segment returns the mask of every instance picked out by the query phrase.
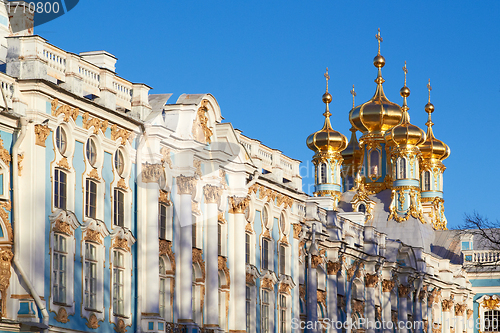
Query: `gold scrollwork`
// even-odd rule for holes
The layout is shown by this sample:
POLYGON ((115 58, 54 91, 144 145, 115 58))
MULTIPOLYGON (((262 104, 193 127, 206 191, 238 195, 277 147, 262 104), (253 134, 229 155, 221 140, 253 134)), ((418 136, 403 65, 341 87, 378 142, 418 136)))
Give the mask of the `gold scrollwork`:
POLYGON ((111 127, 111 140, 116 141, 121 138, 120 146, 121 145, 125 145, 128 140, 131 133, 131 132, 128 131, 122 128, 117 128, 119 127, 115 124, 114 123, 111 127))
POLYGON ((10 155, 8 150, 4 148, 3 143, 3 141, 0 137, 0 158, 6 165, 10 165, 9 164, 11 160, 11 155, 10 155))
POLYGON ((57 99, 55 99, 51 101, 51 111, 52 115, 56 117, 61 114, 64 114, 64 122, 68 122, 71 117, 74 120, 75 122, 79 114, 79 109, 77 108, 72 108, 68 105, 63 105, 58 108, 57 107, 59 103, 57 99))
POLYGON ((120 248, 128 252, 130 252, 130 247, 129 247, 127 239, 123 238, 116 237, 113 242, 113 243, 112 247, 116 248, 120 248))
POLYGON ((229 213, 236 214, 240 214, 244 213, 250 202, 250 198, 248 197, 240 197, 233 196, 229 197, 229 205, 230 203, 229 213))
POLYGON ((68 323, 69 321, 67 312, 65 308, 64 307, 60 307, 57 313, 57 315, 53 318, 57 321, 61 323, 68 323))
POLYGON ((98 320, 95 314, 93 313, 92 313, 87 320, 86 325, 88 328, 92 329, 96 329, 100 327, 98 320))
POLYGON ((35 140, 35 144, 43 147, 47 147, 46 146, 45 142, 51 130, 50 130, 48 126, 45 126, 41 124, 37 124, 34 126, 35 136, 36 136, 35 140))
POLYGON ((175 256, 172 250, 172 243, 169 241, 161 239, 159 242, 159 255, 161 256, 165 255, 169 258, 171 269, 165 273, 169 274, 174 274, 175 272, 176 264, 175 260, 175 256))
POLYGON ((168 191, 159 190, 159 202, 166 204, 168 206, 170 206, 172 203, 170 199, 169 200, 170 194, 170 192, 168 191))

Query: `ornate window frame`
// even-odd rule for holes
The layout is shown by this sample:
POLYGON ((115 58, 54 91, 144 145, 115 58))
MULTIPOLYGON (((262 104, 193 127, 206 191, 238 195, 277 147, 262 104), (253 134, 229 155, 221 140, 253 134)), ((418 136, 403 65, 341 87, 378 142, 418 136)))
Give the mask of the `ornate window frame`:
POLYGON ((82 231, 81 252, 81 262, 83 263, 82 272, 82 287, 81 310, 82 317, 88 320, 87 326, 94 329, 98 327, 98 321, 105 321, 104 294, 104 268, 105 264, 106 248, 104 245, 104 239, 110 234, 104 222, 102 221, 92 219, 88 219, 85 224, 81 227, 82 231), (90 243, 96 247, 97 269, 96 274, 97 278, 96 287, 96 304, 95 309, 90 309, 85 306, 85 281, 86 243, 90 243), (91 317, 95 315, 95 320, 91 317))
POLYGON ((74 235, 76 229, 81 225, 73 212, 65 210, 59 209, 49 215, 49 219, 51 227, 50 234, 50 244, 49 248, 50 254, 50 285, 49 310, 56 313, 56 320, 63 323, 68 321, 67 316, 75 314, 74 275, 74 267, 75 263, 74 259, 75 253, 76 243, 74 235), (54 261, 55 234, 65 237, 66 241, 66 283, 66 301, 61 303, 54 301, 53 288, 55 281, 53 265, 54 261))
MULTIPOLYGON (((109 265, 110 275, 110 286, 113 286, 113 265, 114 251, 120 251, 124 256, 124 295, 130 295, 132 290, 132 277, 133 269, 131 247, 136 241, 136 240, 128 229, 118 228, 115 228, 110 235, 111 241, 111 245, 109 249, 109 255, 110 261, 109 265)), ((119 326, 121 320, 125 326, 132 326, 132 310, 130 297, 124 297, 124 315, 119 315, 114 313, 113 304, 113 291, 111 287, 109 297, 110 301, 109 308, 109 322, 119 326)))
POLYGON ((382 153, 380 149, 378 148, 374 148, 369 150, 367 155, 368 165, 367 174, 368 178, 374 181, 378 179, 382 176, 382 153), (375 152, 377 153, 378 162, 376 165, 372 165, 372 153, 376 153, 375 152), (372 172, 375 167, 376 167, 376 173, 372 173, 372 172))

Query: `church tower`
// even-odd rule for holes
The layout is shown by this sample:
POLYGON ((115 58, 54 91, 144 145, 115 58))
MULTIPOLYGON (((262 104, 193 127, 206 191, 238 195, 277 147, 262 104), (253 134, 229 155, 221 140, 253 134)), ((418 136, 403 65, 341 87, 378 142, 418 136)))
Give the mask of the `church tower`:
POLYGON ((431 219, 434 229, 441 230, 446 230, 447 221, 444 212, 443 185, 443 174, 446 169, 442 161, 450 155, 450 149, 445 143, 435 138, 433 132, 432 127, 434 124, 431 119, 431 115, 434 111, 434 106, 430 100, 430 93, 432 89, 429 78, 427 86, 429 93, 429 97, 428 102, 425 107, 425 111, 428 113, 427 130, 427 138, 423 144, 419 147, 422 155, 420 164, 421 168, 421 178, 422 204, 424 211, 431 219))
POLYGON ((384 93, 383 86, 384 81, 381 71, 385 64, 385 59, 380 52, 380 44, 382 40, 380 28, 376 37, 378 41, 378 53, 373 62, 374 66, 378 69, 378 74, 375 82, 377 85, 374 96, 368 101, 354 108, 350 111, 349 118, 351 123, 354 128, 362 133, 359 142, 363 157, 362 162, 363 166, 360 171, 365 183, 365 188, 369 191, 377 193, 385 189, 390 188, 392 182, 390 166, 388 161, 384 138, 384 133, 400 123, 403 113, 400 106, 388 100, 384 93))
POLYGON ((403 68, 405 75, 404 85, 399 94, 403 97, 403 117, 400 124, 385 133, 385 142, 390 148, 390 162, 392 170, 393 185, 392 189, 389 220, 393 219, 399 222, 406 221, 410 215, 424 223, 421 201, 419 162, 421 155, 420 149, 417 147, 426 140, 426 136, 423 130, 416 126, 410 123, 409 108, 407 104, 407 98, 410 94, 410 90, 406 85, 406 77, 407 71, 406 62, 403 68))
POLYGON ((332 96, 328 91, 328 84, 329 78, 328 67, 325 74, 326 82, 326 91, 321 98, 326 105, 326 109, 323 115, 325 118, 324 124, 322 129, 310 135, 307 139, 307 147, 315 152, 312 160, 315 167, 315 187, 314 196, 328 196, 334 198, 334 207, 336 207, 340 198, 341 192, 341 186, 342 180, 340 171, 343 159, 340 153, 347 147, 347 138, 342 134, 334 130, 331 125, 330 120, 331 114, 329 110, 329 104, 332 100, 332 96))

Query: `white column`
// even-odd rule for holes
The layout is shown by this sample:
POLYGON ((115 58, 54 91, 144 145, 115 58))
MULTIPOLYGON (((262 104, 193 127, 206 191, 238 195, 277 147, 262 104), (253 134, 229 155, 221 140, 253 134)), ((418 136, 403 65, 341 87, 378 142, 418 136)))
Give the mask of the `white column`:
POLYGON ((180 274, 179 278, 180 282, 180 287, 179 294, 176 296, 180 298, 179 322, 193 322, 192 305, 192 193, 195 186, 195 177, 187 177, 180 175, 182 176, 177 177, 177 182, 180 199, 179 219, 180 237, 180 274))
POLYGON ((452 316, 451 312, 453 307, 453 301, 450 299, 443 299, 442 302, 443 319, 442 326, 442 333, 450 333, 450 327, 452 323, 452 316))
POLYGON ((229 197, 229 202, 230 206, 229 213, 234 215, 233 235, 232 236, 234 241, 233 256, 234 260, 233 271, 234 294, 232 296, 233 302, 235 320, 233 327, 232 332, 246 332, 246 321, 245 314, 246 300, 245 296, 246 290, 246 269, 244 245, 245 243, 245 217, 244 213, 249 203, 249 199, 244 197, 229 197))
POLYGON ((338 293, 337 282, 337 274, 341 267, 341 262, 337 261, 338 262, 329 262, 327 266, 328 278, 327 294, 328 310, 328 316, 331 321, 333 327, 330 328, 330 332, 338 332, 334 325, 338 320, 338 310, 337 297, 338 293))
POLYGON ((398 289, 399 297, 398 322, 402 322, 401 327, 400 329, 399 327, 399 323, 397 323, 398 327, 398 332, 401 333, 407 333, 406 324, 406 323, 408 319, 407 309, 408 295, 410 291, 410 290, 409 286, 405 285, 399 285, 398 289))
POLYGON ((205 327, 218 327, 219 308, 218 301, 218 203, 222 192, 222 188, 211 185, 204 185, 204 196, 206 205, 205 224, 207 237, 206 242, 205 262, 206 264, 206 307, 205 305, 206 312, 205 327))
POLYGON ((430 293, 429 291, 429 295, 427 301, 427 318, 428 322, 427 331, 429 333, 431 333, 434 327, 434 322, 433 313, 432 309, 434 301, 434 293, 430 293))
MULTIPOLYGON (((317 266, 319 263, 319 256, 313 255, 309 255, 307 283, 307 290, 306 294, 307 304, 307 321, 309 322, 316 323, 318 319, 317 308, 317 266)), ((314 328, 310 330, 306 329, 307 332, 317 332, 314 328)), ((312 325, 313 327, 316 325, 312 325)))
POLYGON ((395 284, 394 280, 382 280, 382 298, 383 296, 382 305, 382 320, 384 324, 383 329, 383 333, 392 333, 393 329, 387 324, 392 321, 391 302, 391 292, 395 284))
MULTIPOLYGON (((415 301, 415 305, 413 317, 414 322, 422 322, 423 318, 423 312, 422 308, 423 304, 422 305, 423 300, 426 296, 426 291, 422 289, 421 289, 418 295, 415 295, 416 299, 415 301)), ((423 327, 419 327, 416 329, 416 333, 423 333, 423 327)))
POLYGON ((375 288, 378 283, 378 277, 377 273, 373 274, 367 274, 365 279, 366 293, 366 316, 367 322, 366 333, 375 333, 375 288))
POLYGON ((154 314, 159 314, 159 249, 158 226, 158 213, 159 191, 159 186, 157 182, 143 183, 146 188, 146 219, 145 224, 146 234, 144 239, 139 240, 145 249, 145 254, 142 258, 147 261, 147 265, 143 265, 144 270, 143 275, 148 283, 144 283, 143 308, 142 312, 154 314))
POLYGON ((467 309, 465 313, 466 319, 466 332, 468 333, 472 333, 474 328, 473 311, 472 309, 467 309))

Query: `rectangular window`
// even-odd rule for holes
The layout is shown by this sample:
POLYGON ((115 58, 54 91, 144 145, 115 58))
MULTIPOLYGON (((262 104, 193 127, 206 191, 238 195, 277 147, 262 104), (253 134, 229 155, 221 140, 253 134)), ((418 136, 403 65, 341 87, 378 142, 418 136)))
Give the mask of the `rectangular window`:
POLYGON ((270 308, 269 297, 269 292, 265 290, 262 291, 261 308, 261 333, 269 333, 269 312, 270 308))
POLYGON ((124 192, 118 189, 114 189, 114 195, 113 199, 114 209, 114 219, 113 221, 114 225, 123 227, 124 225, 124 192))
POLYGON ((59 303, 66 304, 66 269, 67 253, 66 238, 59 234, 54 234, 53 264, 53 301, 59 303))
POLYGON ((286 274, 285 269, 286 271, 286 248, 282 245, 280 245, 279 255, 280 273, 280 274, 284 275, 286 274))
POLYGON ((197 230, 196 225, 194 222, 192 225, 192 247, 198 247, 196 246, 197 244, 197 230))
POLYGON ((470 250, 470 243, 468 242, 464 242, 466 241, 462 242, 462 250, 470 250))
POLYGON ((116 315, 124 315, 124 255, 118 251, 114 251, 113 254, 113 313, 116 315))
POLYGON ((246 286, 246 332, 250 332, 251 315, 250 310, 251 312, 251 290, 249 286, 246 286))
POLYGON ((218 224, 218 255, 221 256, 222 254, 222 226, 219 222, 218 224))
POLYGON ((164 239, 166 239, 166 228, 167 210, 167 206, 164 204, 159 204, 159 238, 164 239))
POLYGON ((55 171, 54 194, 54 207, 66 210, 66 204, 67 190, 66 192, 67 184, 67 176, 65 172, 61 170, 57 169, 55 171))
POLYGON ((93 181, 87 178, 86 182, 86 186, 85 199, 86 197, 85 206, 85 215, 88 217, 95 219, 96 217, 96 210, 97 186, 96 182, 93 181))
POLYGON ((279 304, 280 308, 279 313, 280 318, 279 319, 279 333, 285 333, 286 331, 286 315, 287 309, 286 300, 286 296, 280 293, 279 298, 279 304))
POLYGON ((245 263, 250 264, 250 241, 251 235, 247 233, 245 233, 245 263))
POLYGON ((97 278, 97 250, 95 245, 89 243, 85 243, 85 274, 84 287, 85 307, 89 309, 96 309, 96 300, 97 278))
POLYGON ((265 239, 263 239, 262 254, 262 269, 266 269, 265 270, 269 269, 269 240, 265 239))

